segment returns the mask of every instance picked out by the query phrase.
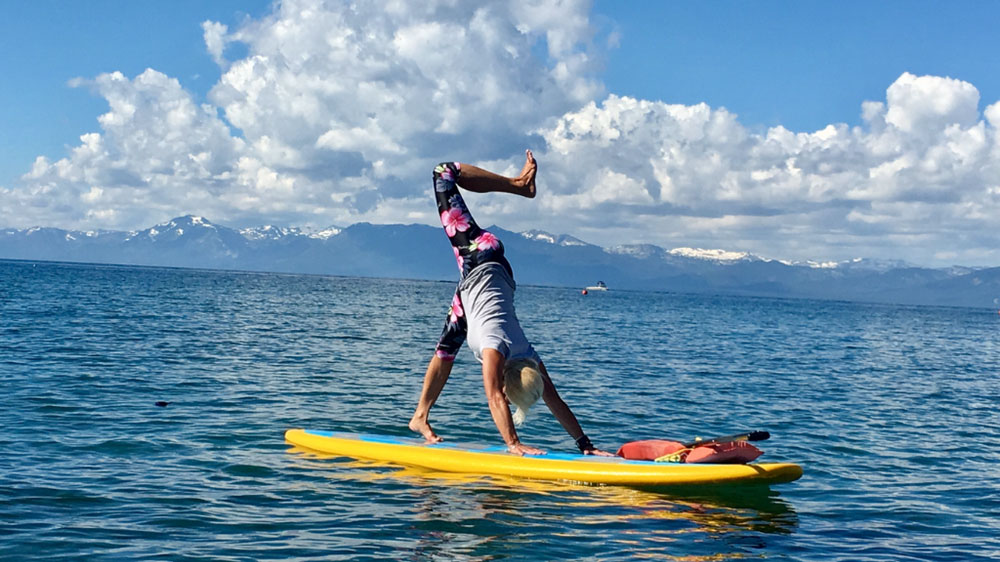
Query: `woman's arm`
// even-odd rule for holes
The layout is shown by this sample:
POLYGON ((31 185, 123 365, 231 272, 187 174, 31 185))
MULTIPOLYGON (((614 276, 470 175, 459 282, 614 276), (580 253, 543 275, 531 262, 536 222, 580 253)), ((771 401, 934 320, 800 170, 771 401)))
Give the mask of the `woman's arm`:
MULTIPOLYGON (((577 419, 568 406, 560 397, 546 370, 544 364, 540 362, 539 366, 543 376, 544 388, 542 397, 549 409, 567 432, 579 445, 582 438, 587 438, 577 419)), ((584 443, 591 447, 581 447, 583 453, 601 456, 613 456, 612 454, 596 448, 586 439, 584 443)))
POLYGON ((491 414, 498 430, 507 445, 509 452, 520 455, 528 454, 535 455, 545 454, 543 450, 521 443, 515 429, 507 398, 503 389, 504 382, 503 367, 506 359, 499 351, 487 348, 482 351, 482 365, 484 388, 491 414))

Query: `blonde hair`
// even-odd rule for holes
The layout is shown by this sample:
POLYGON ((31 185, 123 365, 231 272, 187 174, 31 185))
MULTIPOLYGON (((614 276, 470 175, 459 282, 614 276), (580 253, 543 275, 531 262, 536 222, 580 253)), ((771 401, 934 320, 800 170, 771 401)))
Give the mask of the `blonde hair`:
POLYGON ((512 415, 515 426, 521 426, 526 419, 528 411, 542 395, 544 388, 543 377, 536 362, 530 359, 515 359, 506 361, 504 369, 504 392, 508 400, 518 408, 512 415))

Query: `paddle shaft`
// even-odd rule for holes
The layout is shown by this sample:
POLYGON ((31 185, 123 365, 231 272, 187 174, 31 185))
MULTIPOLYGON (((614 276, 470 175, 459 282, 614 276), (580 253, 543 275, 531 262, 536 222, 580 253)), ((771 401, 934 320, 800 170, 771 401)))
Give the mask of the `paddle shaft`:
POLYGON ((771 435, 766 431, 752 431, 750 432, 700 440, 684 443, 684 447, 688 448, 715 443, 723 443, 743 441, 760 441, 768 439, 771 435))

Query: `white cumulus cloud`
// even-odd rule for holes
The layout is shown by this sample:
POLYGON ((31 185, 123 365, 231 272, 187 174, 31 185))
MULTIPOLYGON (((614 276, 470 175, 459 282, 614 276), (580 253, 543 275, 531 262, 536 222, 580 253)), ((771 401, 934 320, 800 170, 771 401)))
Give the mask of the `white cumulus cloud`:
POLYGON ((749 128, 725 108, 665 103, 606 93, 599 76, 603 45, 589 18, 589 2, 568 0, 453 2, 283 0, 265 16, 233 28, 211 21, 201 25, 206 50, 223 72, 205 101, 197 101, 177 80, 151 68, 133 78, 114 72, 75 82, 103 96, 110 108, 64 157, 39 156, 17 185, 0 188, 0 210, 11 226, 140 228, 188 212, 239 226, 257 222, 321 226, 357 222, 434 222, 428 171, 439 161, 453 157, 511 175, 520 169, 522 149, 533 148, 540 162, 539 197, 532 201, 499 196, 469 197, 480 222, 516 229, 540 228, 606 244, 637 242, 746 251, 782 258, 900 257, 926 263, 941 260, 1000 264, 1000 240, 993 224, 1000 208, 1000 102, 980 108, 980 94, 973 84, 953 78, 902 73, 879 100, 859 100, 862 125, 831 124, 814 132, 749 128))
MULTIPOLYGON (((881 255, 891 252, 922 262, 934 261, 933 249, 949 248, 953 256, 982 259, 982 249, 1000 247, 993 223, 1000 209, 997 193, 1000 167, 995 105, 988 107, 983 120, 978 109, 979 93, 971 84, 953 79, 904 73, 887 90, 886 101, 863 104, 864 127, 833 124, 812 133, 795 133, 779 126, 758 134, 747 129, 730 112, 700 104, 691 107, 613 96, 564 115, 555 126, 543 130, 555 193, 541 201, 558 216, 586 217, 595 223, 629 224, 636 240, 677 246, 686 241, 731 247, 800 258, 809 253, 831 253, 832 242, 855 251, 861 247, 881 255), (624 192, 616 175, 627 176, 633 186, 642 186, 651 200, 644 201, 624 192), (600 190, 619 195, 608 200, 592 195, 600 190), (725 223, 722 217, 744 218, 725 223)), ((989 249, 989 258, 1000 262, 1000 253, 989 249)))

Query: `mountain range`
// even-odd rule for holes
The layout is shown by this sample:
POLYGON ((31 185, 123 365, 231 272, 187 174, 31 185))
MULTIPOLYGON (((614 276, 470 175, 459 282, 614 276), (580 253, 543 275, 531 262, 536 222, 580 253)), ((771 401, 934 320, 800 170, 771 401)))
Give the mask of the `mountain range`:
MULTIPOLYGON (((519 283, 580 288, 602 279, 613 290, 647 290, 948 306, 995 307, 1000 293, 1000 268, 924 268, 902 262, 859 259, 842 262, 788 262, 763 258, 750 253, 688 248, 667 249, 647 244, 600 247, 567 235, 555 235, 538 230, 516 233, 494 226, 487 228, 502 239, 519 283)), ((457 280, 458 273, 448 241, 439 228, 422 225, 377 225, 361 223, 342 228, 312 229, 269 226, 235 230, 196 216, 185 216, 139 231, 73 231, 43 227, 0 230, 0 259, 60 261, 416 279, 457 280)))

